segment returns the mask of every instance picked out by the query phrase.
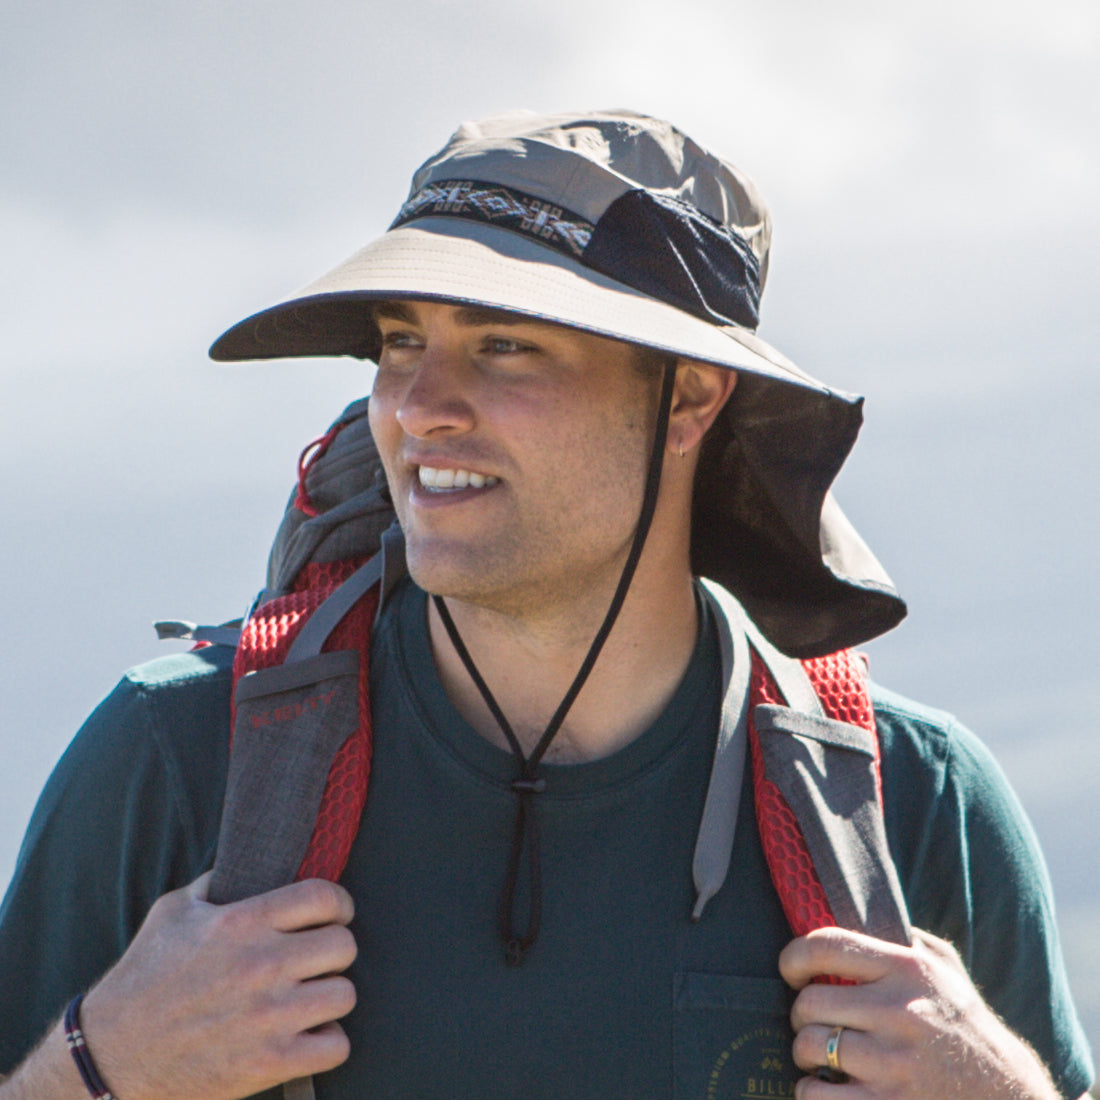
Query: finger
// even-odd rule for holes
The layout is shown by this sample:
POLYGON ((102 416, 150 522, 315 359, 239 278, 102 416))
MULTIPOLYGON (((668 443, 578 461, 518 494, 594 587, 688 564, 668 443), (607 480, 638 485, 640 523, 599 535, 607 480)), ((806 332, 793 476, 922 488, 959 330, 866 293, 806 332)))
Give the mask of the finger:
POLYGON ((860 983, 874 982, 887 975, 893 960, 899 952, 909 950, 859 933, 834 927, 818 929, 792 941, 780 952, 779 967, 783 979, 795 989, 802 989, 815 978, 829 975, 860 983))
POLYGON ((313 1075, 333 1069, 345 1062, 350 1054, 350 1042, 342 1026, 334 1021, 321 1025, 299 1037, 300 1057, 305 1068, 302 1075, 313 1075))
POLYGON ((842 1026, 871 1032, 881 1021, 883 1013, 888 1010, 888 990, 884 990, 882 983, 840 985, 819 983, 811 983, 802 988, 791 1006, 790 1017, 792 1028, 797 1032, 810 1025, 818 1024, 830 1027, 842 1026))
MULTIPOLYGON (((856 1082, 866 1080, 872 1059, 873 1040, 864 1032, 844 1026, 838 1038, 835 1055, 840 1071, 856 1082)), ((828 1043, 836 1027, 812 1023, 797 1033, 792 1049, 795 1063, 801 1069, 812 1074, 821 1067, 828 1067, 828 1043)))
POLYGON ((277 1061, 268 1065, 269 1086, 296 1078, 313 1076, 335 1068, 343 1063, 350 1054, 350 1043, 342 1026, 335 1022, 328 1022, 308 1031, 303 1031, 284 1047, 277 1061))
POLYGON ((354 917, 354 904, 350 894, 338 884, 319 879, 307 879, 234 904, 251 910, 261 923, 278 931, 291 932, 332 924, 347 925, 354 917))
POLYGON ((177 914, 186 910, 196 902, 205 902, 212 872, 208 871, 186 885, 168 892, 160 896, 151 908, 150 915, 154 909, 161 914, 177 914))
POLYGON ((293 954, 288 963, 286 974, 293 981, 303 981, 341 973, 347 969, 356 958, 358 948, 354 937, 350 931, 341 925, 332 924, 319 928, 312 928, 288 935, 293 935, 293 954))
POLYGON ((858 1082, 834 1083, 823 1081, 812 1076, 799 1079, 795 1086, 795 1100, 869 1100, 874 1095, 866 1086, 858 1082))
POLYGON ((212 870, 205 872, 184 888, 184 894, 192 900, 206 901, 208 893, 210 881, 213 874, 212 870))
POLYGON ((355 987, 348 978, 341 976, 330 976, 301 983, 296 991, 294 1025, 299 1032, 313 1031, 341 1019, 350 1013, 355 1006, 357 999, 355 987))
POLYGON ((924 947, 943 960, 958 968, 963 966, 957 950, 952 943, 922 929, 914 928, 913 933, 914 944, 924 947))

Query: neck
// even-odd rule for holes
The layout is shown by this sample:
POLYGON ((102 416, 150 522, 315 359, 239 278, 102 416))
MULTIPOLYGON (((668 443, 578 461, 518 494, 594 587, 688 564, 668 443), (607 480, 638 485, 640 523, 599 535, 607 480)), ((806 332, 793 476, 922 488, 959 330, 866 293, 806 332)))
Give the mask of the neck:
MULTIPOLYGON (((691 577, 686 568, 674 569, 646 551, 620 612, 594 667, 544 757, 547 762, 576 763, 608 756, 638 737, 663 711, 683 676, 693 653, 698 625, 691 577)), ((579 593, 545 608, 515 613, 477 606, 449 598, 446 605, 470 654, 527 756, 538 742, 576 676, 608 609, 614 583, 594 593, 579 593)), ((463 717, 488 741, 508 749, 507 740, 451 643, 434 603, 429 602, 429 627, 434 656, 446 692, 463 717)))

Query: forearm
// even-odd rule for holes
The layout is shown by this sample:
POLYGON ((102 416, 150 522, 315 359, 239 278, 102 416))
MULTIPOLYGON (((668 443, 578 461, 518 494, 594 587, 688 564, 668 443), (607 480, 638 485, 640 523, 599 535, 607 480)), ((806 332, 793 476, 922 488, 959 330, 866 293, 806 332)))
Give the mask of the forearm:
POLYGON ((62 1020, 58 1020, 39 1045, 11 1075, 0 1080, 0 1100, 88 1100, 88 1095, 68 1047, 62 1020))

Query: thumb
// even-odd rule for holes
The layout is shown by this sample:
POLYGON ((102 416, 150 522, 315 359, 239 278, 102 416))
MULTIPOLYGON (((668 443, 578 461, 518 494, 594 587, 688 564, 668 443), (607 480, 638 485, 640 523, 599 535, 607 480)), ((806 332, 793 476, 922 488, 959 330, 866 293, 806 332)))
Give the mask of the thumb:
POLYGON ((184 888, 182 892, 189 900, 206 901, 213 871, 211 870, 205 872, 184 888))

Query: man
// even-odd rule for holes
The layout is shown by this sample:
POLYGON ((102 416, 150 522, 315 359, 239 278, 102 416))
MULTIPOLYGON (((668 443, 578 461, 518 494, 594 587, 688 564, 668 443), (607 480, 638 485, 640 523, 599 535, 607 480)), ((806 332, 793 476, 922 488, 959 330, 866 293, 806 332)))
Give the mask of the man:
MULTIPOLYGON (((749 691, 749 632, 755 693, 762 652, 813 658, 875 636, 904 614, 888 579, 826 493, 858 430, 859 403, 812 380, 754 336, 770 226, 751 183, 668 125, 622 111, 582 117, 516 114, 467 125, 415 176, 411 196, 391 230, 302 294, 236 326, 214 345, 216 359, 351 353, 379 363, 368 417, 405 547, 384 566, 378 617, 347 615, 334 649, 357 652, 375 734, 369 793, 341 883, 309 879, 217 905, 207 900, 221 817, 230 730, 231 653, 214 647, 135 669, 83 730, 42 795, 0 923, 0 1099, 115 1095, 123 1100, 242 1097, 314 1074, 317 1096, 798 1097, 1080 1097, 1093 1067, 1068 997, 1043 867, 1028 827, 987 753, 948 718, 874 689, 887 838, 914 926, 911 945, 835 927, 792 938, 761 845, 741 734, 749 691), (716 579, 739 597, 756 628, 721 589, 692 579, 716 579)), ((264 630, 306 633, 331 554, 318 553, 277 615, 259 608, 241 647, 264 630)), ((258 729, 320 707, 318 695, 256 715, 258 729)), ((313 512, 306 476, 297 514, 313 512)))

